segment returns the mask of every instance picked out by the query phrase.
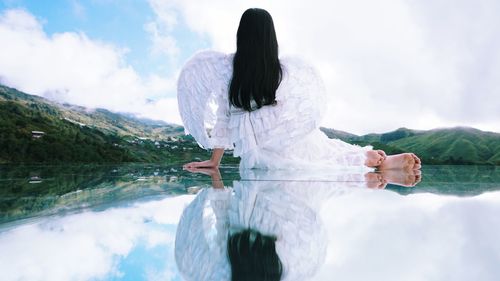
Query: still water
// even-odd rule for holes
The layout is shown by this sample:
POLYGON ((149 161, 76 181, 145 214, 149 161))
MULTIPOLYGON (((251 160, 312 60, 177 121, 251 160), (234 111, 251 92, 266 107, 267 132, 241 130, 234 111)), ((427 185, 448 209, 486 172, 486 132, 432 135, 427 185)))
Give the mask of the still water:
POLYGON ((276 252, 283 266, 283 280, 497 280, 500 275, 500 167, 478 166, 425 166, 420 174, 397 171, 382 173, 369 173, 360 170, 298 171, 239 171, 237 167, 227 166, 219 170, 183 171, 179 166, 140 165, 79 166, 0 166, 0 280, 227 280, 231 273, 227 256, 228 235, 248 228, 276 238, 276 252))

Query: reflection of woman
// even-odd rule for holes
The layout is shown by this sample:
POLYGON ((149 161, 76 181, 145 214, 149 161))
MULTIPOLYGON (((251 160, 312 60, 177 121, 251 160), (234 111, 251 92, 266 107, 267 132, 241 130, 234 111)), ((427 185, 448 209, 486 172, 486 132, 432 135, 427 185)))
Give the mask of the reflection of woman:
POLYGON ((209 51, 200 53, 191 59, 183 69, 178 82, 178 96, 180 112, 187 132, 191 133, 202 147, 214 149, 210 160, 188 163, 184 167, 218 167, 225 149, 234 149, 234 155, 241 157, 241 166, 245 168, 272 168, 279 169, 346 166, 377 167, 381 169, 403 168, 410 169, 420 169, 420 160, 411 152, 387 157, 383 151, 353 145, 334 139, 328 139, 319 129, 319 122, 324 111, 325 99, 325 91, 322 82, 315 70, 309 65, 295 58, 278 58, 278 46, 272 18, 264 9, 249 9, 242 15, 237 34, 237 51, 233 56, 209 51))
MULTIPOLYGON (((178 226, 176 238, 175 253, 177 264, 185 279, 198 281, 211 280, 309 280, 324 262, 327 241, 318 210, 329 197, 347 192, 354 187, 366 187, 365 176, 361 173, 350 173, 328 174, 328 181, 320 182, 311 182, 311 176, 298 176, 291 172, 262 170, 245 170, 240 178, 252 180, 235 181, 232 188, 227 189, 221 188, 205 189, 200 192, 195 199, 184 211, 178 226), (294 177, 294 181, 286 181, 272 180, 294 177)), ((220 175, 216 169, 206 169, 196 171, 210 174, 216 186, 220 186, 220 175)))

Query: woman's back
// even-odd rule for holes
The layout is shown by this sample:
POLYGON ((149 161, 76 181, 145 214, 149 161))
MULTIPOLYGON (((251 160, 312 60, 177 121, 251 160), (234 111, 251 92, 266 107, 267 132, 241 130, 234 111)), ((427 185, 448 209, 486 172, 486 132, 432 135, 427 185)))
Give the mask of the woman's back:
MULTIPOLYGON (((326 96, 324 86, 321 79, 313 67, 298 58, 288 57, 281 59, 283 70, 282 80, 276 92, 275 103, 271 105, 266 105, 251 111, 230 104, 228 91, 231 79, 233 54, 228 55, 212 51, 205 51, 199 53, 187 62, 182 71, 178 84, 178 96, 180 112, 187 132, 193 135, 200 145, 205 148, 215 148, 234 149, 234 156, 242 157, 242 167, 254 167, 261 157, 262 153, 268 154, 279 154, 288 150, 296 144, 306 139, 309 134, 319 129, 319 123, 326 107, 325 102, 326 96)), ((260 163, 259 166, 265 167, 272 163, 260 163)))

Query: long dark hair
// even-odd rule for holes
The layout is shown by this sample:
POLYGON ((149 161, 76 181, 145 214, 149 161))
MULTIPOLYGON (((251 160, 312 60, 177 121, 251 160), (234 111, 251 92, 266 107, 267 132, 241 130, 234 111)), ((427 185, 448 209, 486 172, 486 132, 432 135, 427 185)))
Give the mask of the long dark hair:
POLYGON ((282 79, 283 73, 278 56, 278 44, 272 18, 270 14, 265 10, 256 8, 246 9, 241 18, 237 33, 237 50, 234 56, 233 63, 233 75, 230 83, 229 92, 229 99, 232 105, 246 110, 251 111, 266 105, 271 105, 276 103, 275 96, 282 79), (256 104, 256 108, 251 106, 252 99, 256 104))
POLYGON ((255 230, 247 229, 229 236, 227 249, 228 253, 228 257, 231 265, 231 281, 280 281, 283 269, 282 264, 276 252, 275 245, 276 238, 271 236, 263 235, 255 230))

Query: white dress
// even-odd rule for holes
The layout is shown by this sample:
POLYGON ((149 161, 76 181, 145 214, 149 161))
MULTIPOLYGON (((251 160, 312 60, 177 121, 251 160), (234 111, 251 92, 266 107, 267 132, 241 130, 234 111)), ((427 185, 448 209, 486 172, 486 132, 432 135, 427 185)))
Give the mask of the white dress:
POLYGON ((326 109, 326 93, 322 80, 313 67, 297 58, 290 57, 280 58, 283 69, 283 79, 276 93, 276 105, 269 105, 250 112, 231 106, 228 97, 228 89, 232 74, 232 60, 234 55, 211 51, 202 51, 193 56, 182 69, 178 82, 178 103, 186 134, 191 134, 201 147, 209 149, 215 148, 234 149, 233 155, 241 157, 240 168, 286 169, 337 168, 357 166, 364 168, 365 156, 366 151, 371 150, 370 146, 362 147, 349 144, 337 139, 330 139, 319 130, 319 123, 326 109))

